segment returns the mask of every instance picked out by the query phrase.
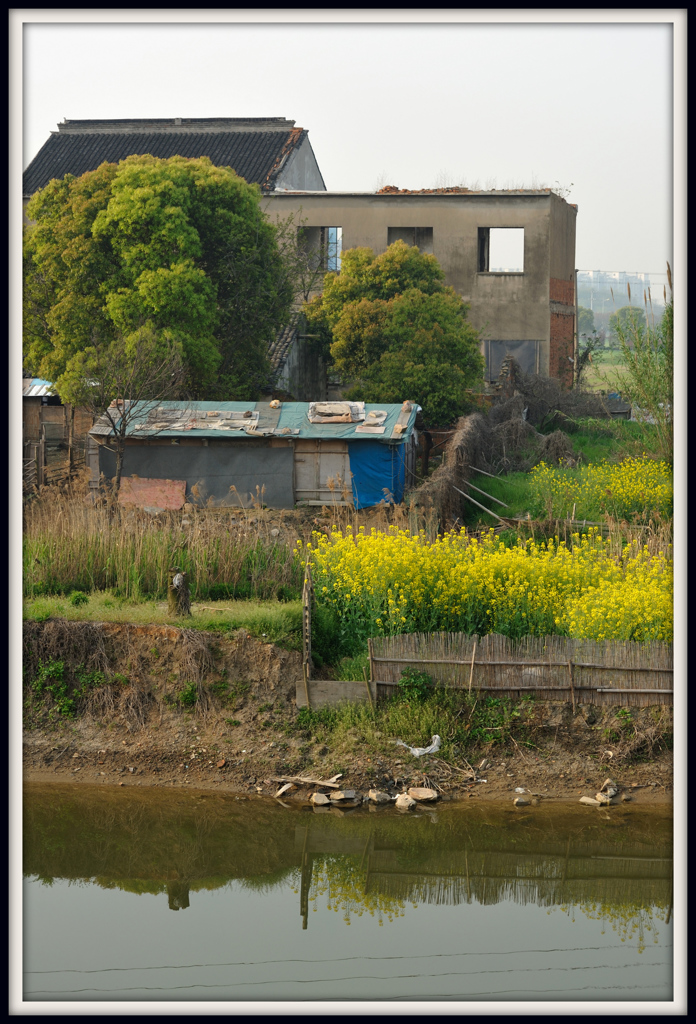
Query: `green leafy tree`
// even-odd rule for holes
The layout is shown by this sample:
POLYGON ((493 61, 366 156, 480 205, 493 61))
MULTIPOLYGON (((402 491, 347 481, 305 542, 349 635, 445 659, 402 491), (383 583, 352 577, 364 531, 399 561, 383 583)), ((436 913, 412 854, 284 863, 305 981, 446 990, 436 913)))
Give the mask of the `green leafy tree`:
POLYGON ((594 312, 590 309, 580 306, 578 308, 579 330, 580 335, 590 336, 595 330, 594 312))
MULTIPOLYGON (((624 373, 619 383, 604 377, 605 384, 620 387, 621 393, 636 409, 647 415, 657 429, 659 451, 662 457, 671 461, 673 456, 673 306, 671 268, 667 263, 667 272, 670 289, 670 298, 667 302, 659 324, 651 325, 641 309, 641 316, 629 315, 622 318, 617 316, 614 324, 624 367, 624 373)), ((636 307, 622 307, 636 313, 636 307)))
POLYGON ((645 329, 646 322, 646 318, 643 310, 638 307, 631 305, 621 307, 609 316, 609 331, 612 336, 616 338, 620 338, 622 333, 624 337, 629 338, 635 329, 645 329))
POLYGON ((399 240, 378 256, 365 247, 344 252, 340 274, 326 274, 323 294, 304 306, 309 329, 322 336, 337 369, 355 383, 345 396, 372 402, 400 402, 409 397, 422 406, 430 423, 449 423, 470 405, 469 390, 482 384, 483 363, 478 334, 466 319, 468 308, 454 290, 444 286, 444 274, 435 258, 399 240))
POLYGON ((267 371, 267 343, 289 314, 293 297, 292 284, 278 248, 275 229, 262 214, 258 186, 247 184, 230 169, 215 167, 206 157, 195 160, 131 156, 117 165, 107 164, 78 178, 71 175, 53 181, 30 200, 26 215, 36 223, 27 230, 24 251, 25 299, 24 362, 56 383, 74 355, 88 348, 107 351, 111 344, 146 326, 181 353, 189 390, 199 398, 247 399, 255 397, 267 371))

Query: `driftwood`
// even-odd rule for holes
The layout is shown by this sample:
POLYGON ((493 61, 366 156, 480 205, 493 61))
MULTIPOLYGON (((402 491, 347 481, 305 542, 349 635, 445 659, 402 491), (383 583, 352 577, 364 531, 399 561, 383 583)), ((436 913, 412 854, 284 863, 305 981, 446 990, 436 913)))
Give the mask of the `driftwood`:
POLYGON ((271 781, 282 783, 292 783, 298 785, 317 785, 334 789, 340 789, 340 785, 335 780, 340 777, 340 774, 329 780, 322 780, 299 776, 293 777, 286 776, 280 777, 273 777, 271 781))

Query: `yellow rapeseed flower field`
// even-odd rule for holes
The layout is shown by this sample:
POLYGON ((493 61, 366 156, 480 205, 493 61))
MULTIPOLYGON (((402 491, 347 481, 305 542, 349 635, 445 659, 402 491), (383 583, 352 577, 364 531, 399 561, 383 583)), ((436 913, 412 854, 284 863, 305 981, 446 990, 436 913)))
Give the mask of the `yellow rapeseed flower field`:
POLYGON ((358 638, 421 631, 459 631, 483 635, 494 631, 513 638, 554 634, 601 639, 672 641, 672 554, 652 555, 636 543, 627 547, 619 558, 612 556, 609 545, 595 530, 584 536, 574 535, 571 543, 524 541, 507 547, 492 531, 481 541, 453 531, 430 543, 424 535, 394 528, 387 531, 334 531, 329 537, 317 534, 306 553, 311 559, 317 599, 337 612, 343 632, 358 638))
POLYGON ((618 465, 605 462, 574 468, 560 466, 552 467, 542 462, 532 469, 529 475, 533 497, 531 511, 533 515, 553 518, 598 519, 606 514, 616 519, 632 521, 646 517, 668 518, 672 515, 673 499, 672 473, 666 462, 644 457, 625 459, 618 465))

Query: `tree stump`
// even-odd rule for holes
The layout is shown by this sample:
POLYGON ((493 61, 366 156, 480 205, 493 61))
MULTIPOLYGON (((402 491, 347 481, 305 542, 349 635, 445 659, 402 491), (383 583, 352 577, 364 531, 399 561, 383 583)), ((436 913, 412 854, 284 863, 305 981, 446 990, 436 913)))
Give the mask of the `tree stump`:
POLYGON ((181 571, 177 566, 168 570, 168 610, 171 615, 184 616, 191 616, 190 597, 187 574, 181 571))

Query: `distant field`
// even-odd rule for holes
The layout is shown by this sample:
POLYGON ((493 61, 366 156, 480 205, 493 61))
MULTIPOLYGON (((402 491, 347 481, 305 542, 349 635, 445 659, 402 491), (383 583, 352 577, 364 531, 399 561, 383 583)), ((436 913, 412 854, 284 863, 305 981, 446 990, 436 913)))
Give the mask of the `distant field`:
POLYGON ((609 384, 618 388, 624 377, 626 369, 621 352, 614 350, 604 350, 599 359, 595 359, 586 371, 585 384, 587 388, 595 390, 607 390, 609 384))

